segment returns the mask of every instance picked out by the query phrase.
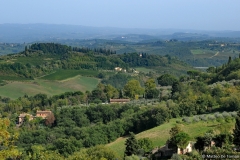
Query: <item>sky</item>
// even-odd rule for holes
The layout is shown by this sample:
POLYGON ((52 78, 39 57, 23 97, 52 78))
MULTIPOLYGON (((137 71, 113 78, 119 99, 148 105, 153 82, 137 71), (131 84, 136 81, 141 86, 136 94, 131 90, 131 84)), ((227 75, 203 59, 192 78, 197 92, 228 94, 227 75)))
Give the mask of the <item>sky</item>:
POLYGON ((0 24, 11 23, 17 23, 26 24, 35 23, 58 24, 65 24, 89 26, 100 27, 136 28, 159 29, 182 29, 205 30, 240 30, 240 0, 147 0, 70 0, 0 0, 0 24))

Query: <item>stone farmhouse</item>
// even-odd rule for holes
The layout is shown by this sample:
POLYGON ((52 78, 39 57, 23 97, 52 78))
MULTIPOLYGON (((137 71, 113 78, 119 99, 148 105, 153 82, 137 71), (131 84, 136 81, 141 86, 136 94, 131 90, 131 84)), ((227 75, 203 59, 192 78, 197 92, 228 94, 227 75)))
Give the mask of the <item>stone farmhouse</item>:
POLYGON ((50 111, 37 111, 36 114, 36 116, 30 115, 32 114, 24 113, 20 114, 18 118, 18 124, 19 126, 23 124, 25 117, 28 116, 29 117, 29 121, 33 120, 35 118, 40 117, 44 119, 46 119, 49 115, 54 114, 50 111))
POLYGON ((23 113, 19 115, 18 120, 18 124, 21 125, 24 121, 25 117, 28 116, 29 117, 29 121, 33 120, 34 118, 34 116, 30 114, 24 113, 23 113))
POLYGON ((115 67, 115 71, 122 71, 122 68, 119 67, 115 67))
POLYGON ((43 117, 41 118, 45 119, 51 114, 53 113, 50 111, 37 111, 36 113, 36 117, 43 117))
POLYGON ((194 145, 194 143, 193 142, 189 142, 186 148, 182 150, 179 148, 177 150, 177 154, 184 154, 192 152, 194 145))
POLYGON ((164 157, 170 157, 175 153, 180 154, 184 154, 192 152, 193 148, 194 148, 194 144, 193 142, 189 142, 185 149, 181 150, 183 149, 177 148, 177 150, 173 149, 174 148, 169 148, 168 143, 167 143, 163 146, 159 148, 155 148, 152 152, 152 154, 154 154, 157 159, 160 159, 164 157))

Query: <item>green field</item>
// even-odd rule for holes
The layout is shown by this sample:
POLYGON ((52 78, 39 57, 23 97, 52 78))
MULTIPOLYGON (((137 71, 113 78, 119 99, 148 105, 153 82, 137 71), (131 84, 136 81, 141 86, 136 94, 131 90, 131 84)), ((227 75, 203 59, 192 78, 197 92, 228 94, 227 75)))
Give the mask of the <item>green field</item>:
POLYGON ((76 76, 71 78, 60 81, 52 81, 40 79, 38 79, 30 81, 12 81, 7 84, 3 86, 0 86, 0 96, 4 97, 8 97, 12 99, 16 99, 21 96, 25 94, 30 95, 34 95, 40 93, 46 94, 50 96, 63 93, 69 91, 80 91, 84 92, 87 90, 92 90, 96 87, 99 82, 99 79, 91 77, 81 76, 76 76))
POLYGON ((199 49, 194 49, 196 50, 191 50, 192 54, 210 54, 211 55, 216 53, 216 51, 209 50, 199 49))
POLYGON ((25 57, 24 56, 14 57, 11 58, 6 60, 4 59, 0 60, 0 63, 14 63, 18 62, 19 63, 26 64, 28 63, 32 65, 40 65, 46 62, 55 61, 59 59, 61 57, 58 55, 50 55, 46 54, 46 55, 37 56, 33 56, 25 57))
POLYGON ((19 81, 30 80, 28 78, 15 76, 8 76, 6 75, 2 76, 1 74, 0 79, 0 80, 4 80, 15 81, 19 81))
POLYGON ((57 70, 57 71, 51 74, 45 76, 40 79, 51 80, 62 80, 77 76, 77 75, 88 76, 96 76, 98 75, 98 71, 92 70, 57 70))
POLYGON ((155 71, 152 69, 142 67, 139 67, 135 69, 140 72, 149 73, 151 71, 155 71))
MULTIPOLYGON (((193 141, 196 136, 198 136, 203 135, 206 131, 211 130, 218 132, 221 130, 223 133, 223 129, 228 127, 228 131, 232 130, 234 126, 233 122, 230 123, 224 122, 220 125, 220 123, 215 121, 211 121, 205 122, 201 121, 199 122, 188 124, 180 124, 182 130, 190 135, 190 136, 193 141)), ((143 138, 149 138, 152 140, 154 148, 155 147, 159 147, 163 146, 169 137, 169 132, 172 127, 176 125, 176 121, 182 119, 171 119, 170 122, 164 124, 148 130, 140 133, 136 135, 136 139, 143 138)), ((125 146, 124 144, 127 137, 121 137, 111 143, 106 145, 108 147, 117 152, 119 156, 123 157, 124 155, 125 146)))

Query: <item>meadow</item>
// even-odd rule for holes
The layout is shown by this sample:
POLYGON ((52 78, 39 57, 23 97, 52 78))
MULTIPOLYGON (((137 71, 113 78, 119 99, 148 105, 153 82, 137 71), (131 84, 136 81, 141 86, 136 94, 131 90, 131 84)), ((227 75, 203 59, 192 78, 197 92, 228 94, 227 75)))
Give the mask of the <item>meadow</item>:
POLYGON ((32 96, 41 93, 51 96, 63 93, 69 91, 80 91, 84 92, 88 90, 89 91, 93 90, 97 85, 99 83, 99 79, 92 77, 88 77, 79 75, 74 77, 62 80, 63 81, 54 81, 50 80, 38 79, 26 81, 8 81, 7 85, 0 86, 0 96, 4 97, 8 97, 12 99, 16 99, 21 96, 25 94, 32 96))
MULTIPOLYGON (((217 133, 222 132, 226 132, 226 128, 228 128, 228 132, 234 128, 234 121, 229 122, 225 122, 224 120, 220 122, 214 121, 202 121, 190 123, 186 123, 180 122, 182 123, 176 123, 182 120, 180 119, 182 118, 175 118, 170 120, 170 121, 163 124, 154 128, 147 130, 138 134, 136 134, 136 139, 143 138, 150 138, 150 140, 152 140, 154 148, 163 146, 170 137, 169 134, 170 129, 176 125, 177 124, 179 124, 183 132, 184 132, 188 133, 193 141, 195 140, 195 137, 200 136, 207 132, 207 131, 212 130, 217 133)), ((106 145, 108 147, 116 151, 118 155, 122 157, 124 156, 125 144, 124 144, 127 138, 128 137, 121 137, 119 138, 113 142, 106 145)))
POLYGON ((149 73, 150 71, 154 72, 154 69, 147 68, 143 67, 137 67, 136 70, 140 72, 149 73))
POLYGON ((93 76, 93 77, 98 75, 98 71, 92 70, 64 70, 60 69, 62 70, 58 70, 51 74, 47 75, 43 77, 41 77, 41 79, 48 80, 62 80, 66 79, 80 75, 85 76, 93 76))
POLYGON ((217 52, 216 51, 203 49, 195 49, 191 50, 191 53, 195 55, 198 54, 206 54, 213 55, 217 52))
POLYGON ((47 55, 43 55, 27 56, 21 56, 15 57, 15 55, 12 55, 12 57, 7 59, 6 60, 6 56, 4 56, 1 60, 0 58, 0 63, 9 63, 9 64, 18 62, 19 63, 26 64, 28 63, 32 65, 40 65, 44 63, 45 62, 49 62, 54 60, 58 60, 60 57, 59 55, 55 55, 45 54, 47 55))

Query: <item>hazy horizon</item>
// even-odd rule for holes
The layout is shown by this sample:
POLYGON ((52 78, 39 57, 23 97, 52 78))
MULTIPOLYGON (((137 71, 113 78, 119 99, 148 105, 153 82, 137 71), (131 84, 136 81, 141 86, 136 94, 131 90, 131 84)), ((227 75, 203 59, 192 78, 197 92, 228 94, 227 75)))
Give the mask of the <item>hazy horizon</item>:
POLYGON ((172 1, 163 0, 161 1, 156 0, 150 1, 136 0, 126 1, 128 0, 116 1, 105 0, 99 1, 90 0, 88 1, 76 1, 72 0, 64 1, 48 1, 44 0, 38 1, 27 0, 21 1, 14 0, 12 1, 1 1, 0 3, 2 7, 0 17, 0 24, 52 24, 75 25, 94 27, 132 28, 145 29, 169 29, 215 31, 240 31, 240 21, 239 23, 240 16, 238 8, 240 5, 240 1, 236 0, 229 1, 225 0, 220 1, 218 0, 198 0, 194 1, 190 0, 172 1))

